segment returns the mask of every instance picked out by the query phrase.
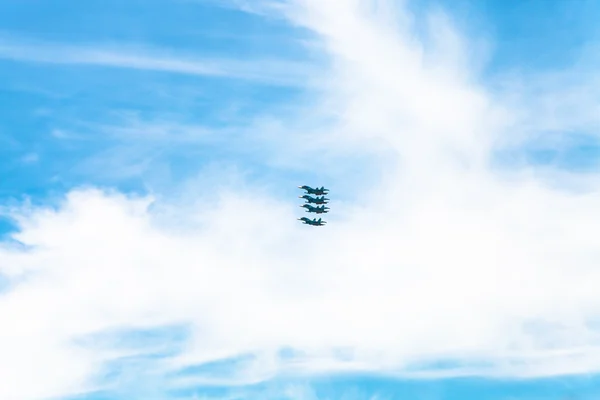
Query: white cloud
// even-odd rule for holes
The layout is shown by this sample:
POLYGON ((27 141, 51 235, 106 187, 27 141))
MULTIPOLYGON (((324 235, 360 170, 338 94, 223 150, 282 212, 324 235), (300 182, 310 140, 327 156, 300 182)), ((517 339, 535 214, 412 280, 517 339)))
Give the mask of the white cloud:
POLYGON ((138 70, 144 70, 191 75, 252 80, 269 84, 289 86, 298 86, 300 82, 305 82, 311 72, 305 62, 290 60, 269 59, 239 60, 213 58, 174 54, 165 50, 134 46, 114 46, 93 44, 85 45, 77 45, 49 43, 39 41, 0 37, 0 59, 61 65, 65 64, 87 66, 99 66, 138 70))
POLYGON ((38 162, 39 160, 39 155, 36 153, 27 153, 21 158, 21 162, 24 164, 34 164, 38 162))
POLYGON ((594 324, 600 314, 600 273, 596 267, 600 258, 600 187, 597 173, 583 177, 552 170, 546 172, 557 186, 551 186, 534 171, 499 175, 488 167, 495 140, 508 132, 518 111, 475 82, 468 69, 467 44, 444 22, 434 45, 422 46, 398 21, 409 20, 385 1, 305 1, 295 2, 287 17, 319 34, 333 67, 323 72, 329 83, 313 104, 320 118, 325 103, 338 122, 323 128, 324 144, 363 149, 373 139, 385 142, 396 155, 378 186, 357 204, 332 205, 331 223, 323 230, 296 224, 297 204, 272 198, 263 188, 218 174, 175 199, 167 198, 147 209, 150 201, 92 190, 72 192, 65 203, 54 211, 35 208, 13 211, 22 226, 16 238, 33 249, 23 252, 7 248, 0 251, 0 271, 21 282, 0 298, 0 355, 0 373, 11 384, 0 387, 0 398, 31 399, 68 392, 108 356, 99 350, 73 348, 70 341, 83 335, 117 327, 137 327, 189 322, 195 331, 185 353, 166 364, 165 369, 250 352, 263 355, 228 378, 238 383, 268 377, 282 370, 309 371, 349 368, 417 376, 430 374, 541 375, 599 370, 598 331, 594 324), (411 363, 441 360, 456 360, 456 369, 419 373, 411 371, 411 363), (282 346, 296 348, 305 354, 292 365, 285 365, 271 352, 282 346), (578 179, 579 192, 563 189, 568 179, 578 179), (347 365, 334 356, 339 348, 347 349, 347 365), (227 184, 211 186, 222 179, 227 184))

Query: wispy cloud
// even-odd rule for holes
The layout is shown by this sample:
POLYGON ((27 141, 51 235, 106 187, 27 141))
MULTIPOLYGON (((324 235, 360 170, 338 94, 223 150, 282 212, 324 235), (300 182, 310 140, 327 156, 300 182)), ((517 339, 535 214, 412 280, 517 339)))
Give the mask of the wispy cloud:
MULTIPOLYGON (((279 152, 301 164, 317 177, 332 176, 321 167, 337 164, 340 186, 353 187, 360 199, 346 203, 333 199, 329 226, 318 230, 296 224, 298 204, 273 194, 271 184, 252 181, 230 171, 212 170, 156 200, 94 190, 73 190, 57 208, 18 207, 10 212, 21 228, 14 237, 32 250, 0 249, 0 273, 29 277, 0 298, 0 316, 8 318, 0 333, 0 375, 11 385, 0 388, 0 397, 34 399, 86 389, 95 371, 113 357, 104 349, 75 345, 76 339, 122 327, 142 329, 180 324, 189 327, 190 337, 178 354, 158 363, 161 378, 169 374, 168 389, 180 389, 199 384, 246 384, 289 374, 358 370, 405 377, 458 376, 543 376, 600 371, 600 332, 595 322, 600 316, 600 273, 597 266, 600 255, 600 176, 596 171, 584 176, 550 167, 546 172, 553 185, 534 173, 535 165, 516 171, 499 171, 489 167, 500 138, 511 133, 523 114, 537 127, 547 116, 530 111, 528 101, 513 102, 480 82, 476 73, 480 55, 469 53, 469 43, 446 17, 430 18, 428 42, 409 29, 413 17, 390 1, 337 1, 302 0, 285 2, 289 8, 279 9, 290 22, 314 32, 331 64, 310 78, 326 83, 303 101, 303 115, 278 119, 252 140, 268 149, 265 159, 275 158, 279 152), (364 154, 368 151, 380 155, 376 164, 383 174, 374 182, 356 177, 351 167, 358 159, 339 155, 364 154), (218 360, 236 360, 249 353, 249 358, 224 366, 225 373, 182 377, 184 369, 218 360), (323 162, 302 158, 316 153, 327 159, 323 162), (577 178, 578 192, 564 187, 577 178)), ((167 135, 185 146, 200 132, 165 130, 162 126, 147 137, 160 144, 167 135)), ((559 115, 556 128, 593 122, 589 113, 559 115)), ((69 57, 136 66, 140 61, 85 53, 69 57)), ((285 183, 296 187, 297 174, 285 183)), ((569 91, 573 87, 566 83, 556 90, 569 91)), ((528 86, 520 92, 535 98, 528 86)), ((120 135, 138 134, 134 131, 114 131, 120 135)))
POLYGON ((35 153, 28 153, 21 158, 22 163, 27 164, 33 164, 39 161, 39 155, 35 153))
POLYGON ((85 46, 19 39, 0 37, 0 59, 24 62, 31 62, 64 65, 99 66, 107 67, 213 77, 243 79, 277 85, 293 86, 304 85, 310 76, 312 66, 308 60, 263 59, 250 60, 232 59, 204 58, 195 55, 175 54, 171 51, 141 46, 117 46, 90 44, 85 46))

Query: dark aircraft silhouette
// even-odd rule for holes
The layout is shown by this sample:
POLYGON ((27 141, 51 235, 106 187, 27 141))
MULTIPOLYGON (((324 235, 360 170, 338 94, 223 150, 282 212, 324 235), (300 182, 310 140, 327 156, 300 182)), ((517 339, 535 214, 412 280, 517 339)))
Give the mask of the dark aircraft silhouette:
POLYGON ((302 222, 305 224, 307 224, 313 226, 324 226, 326 223, 326 221, 322 221, 321 217, 317 220, 316 218, 312 220, 306 217, 298 218, 298 220, 304 221, 302 222))
POLYGON ((306 191, 307 194, 318 195, 316 196, 325 195, 329 192, 329 190, 323 187, 314 189, 309 186, 303 185, 305 186, 301 186, 297 187, 300 188, 306 191))
POLYGON ((302 195, 304 196, 299 196, 299 198, 304 198, 306 201, 306 203, 323 204, 327 204, 330 199, 323 197, 325 196, 317 197, 312 197, 308 195, 302 195))
POLYGON ((305 208, 307 212, 318 213, 316 214, 328 213, 329 207, 322 206, 316 207, 312 206, 308 204, 305 204, 300 206, 300 207, 305 208))

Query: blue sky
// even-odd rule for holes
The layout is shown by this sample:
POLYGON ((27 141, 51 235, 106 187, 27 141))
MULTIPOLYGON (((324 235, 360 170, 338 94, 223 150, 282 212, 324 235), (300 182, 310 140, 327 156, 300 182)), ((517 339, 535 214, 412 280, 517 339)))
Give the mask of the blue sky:
POLYGON ((599 396, 600 348, 598 274, 600 175, 598 168, 600 124, 600 3, 592 0, 469 1, 315 0, 107 0, 34 2, 3 0, 0 7, 0 235, 0 398, 15 400, 70 399, 381 399, 588 400, 599 396), (331 188, 329 226, 317 231, 298 223, 300 183, 331 188))

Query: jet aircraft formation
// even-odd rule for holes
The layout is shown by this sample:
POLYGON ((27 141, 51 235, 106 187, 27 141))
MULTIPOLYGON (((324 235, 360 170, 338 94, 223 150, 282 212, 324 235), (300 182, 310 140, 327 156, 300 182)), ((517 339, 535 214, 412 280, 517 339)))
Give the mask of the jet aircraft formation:
MULTIPOLYGON (((330 191, 323 187, 314 189, 305 185, 297 187, 306 191, 304 195, 298 197, 305 199, 305 203, 299 207, 306 209, 306 212, 320 214, 328 213, 329 208, 324 205, 328 203, 329 199, 324 196, 330 191), (311 195, 321 196, 319 197, 312 197, 311 195), (317 206, 310 205, 315 203, 317 206)), ((322 218, 316 219, 317 218, 310 219, 306 217, 298 218, 300 220, 305 224, 313 226, 324 226, 327 222, 322 220, 322 218)))

